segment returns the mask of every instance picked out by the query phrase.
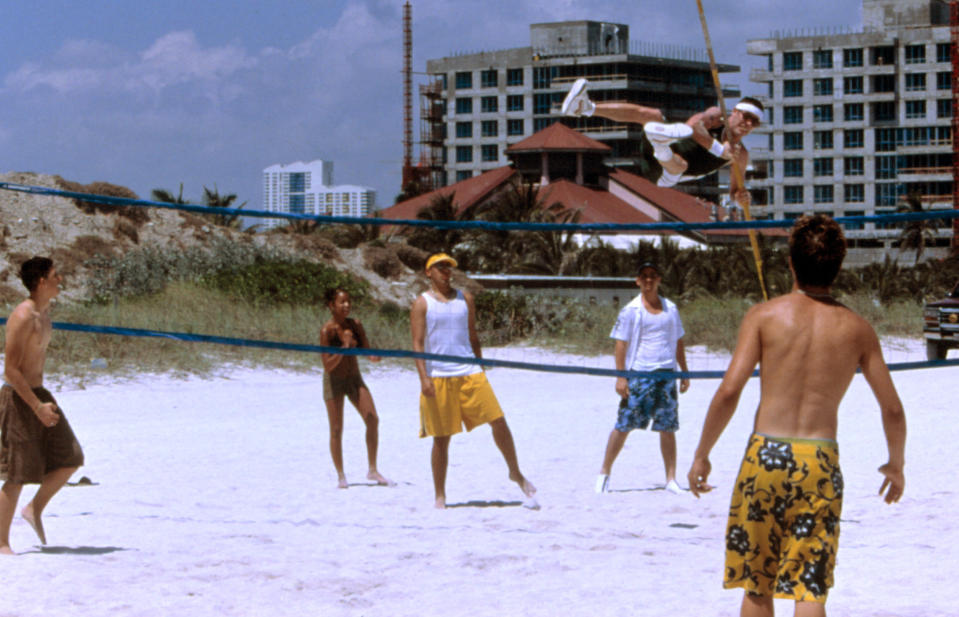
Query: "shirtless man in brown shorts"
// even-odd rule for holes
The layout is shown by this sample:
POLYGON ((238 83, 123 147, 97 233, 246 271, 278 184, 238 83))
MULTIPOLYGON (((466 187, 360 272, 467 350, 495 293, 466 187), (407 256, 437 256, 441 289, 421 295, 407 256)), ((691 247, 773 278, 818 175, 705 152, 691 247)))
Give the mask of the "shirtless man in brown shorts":
POLYGON ((7 321, 4 366, 4 384, 0 390, 0 479, 4 480, 0 496, 0 554, 14 554, 8 541, 11 524, 23 484, 40 484, 38 491, 20 513, 37 534, 42 544, 46 542, 41 516, 46 505, 84 461, 83 453, 68 422, 52 396, 42 385, 45 359, 52 332, 50 309, 51 300, 58 294, 62 278, 49 258, 33 257, 22 264, 20 271, 21 279, 31 295, 16 307, 7 321))

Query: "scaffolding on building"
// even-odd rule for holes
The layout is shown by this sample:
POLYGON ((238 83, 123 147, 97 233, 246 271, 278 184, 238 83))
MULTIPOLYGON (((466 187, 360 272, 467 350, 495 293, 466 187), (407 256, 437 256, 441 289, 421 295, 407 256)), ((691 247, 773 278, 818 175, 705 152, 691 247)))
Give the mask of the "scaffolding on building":
MULTIPOLYGON (((951 112, 953 168, 953 186, 952 205, 953 209, 959 209, 959 0, 953 0, 950 4, 951 58, 952 70, 951 82, 952 88, 952 108, 951 112)), ((951 251, 953 255, 959 255, 959 218, 952 218, 952 227, 951 251)))

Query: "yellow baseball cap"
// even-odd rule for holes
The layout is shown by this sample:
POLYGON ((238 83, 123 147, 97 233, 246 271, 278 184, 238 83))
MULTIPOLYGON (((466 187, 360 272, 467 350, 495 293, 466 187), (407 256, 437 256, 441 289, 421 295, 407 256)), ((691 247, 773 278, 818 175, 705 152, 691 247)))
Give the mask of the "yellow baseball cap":
POLYGON ((449 263, 453 267, 459 266, 456 260, 447 254, 443 253, 438 253, 429 257, 426 263, 425 269, 428 269, 440 263, 449 263))

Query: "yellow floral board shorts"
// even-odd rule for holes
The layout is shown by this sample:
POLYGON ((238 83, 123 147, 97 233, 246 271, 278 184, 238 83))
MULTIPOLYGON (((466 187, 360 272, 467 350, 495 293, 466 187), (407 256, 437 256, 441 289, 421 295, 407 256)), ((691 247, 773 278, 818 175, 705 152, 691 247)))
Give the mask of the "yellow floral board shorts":
POLYGON ((420 395, 420 414, 421 420, 420 437, 432 436, 437 437, 449 436, 461 432, 464 425, 468 432, 477 426, 496 420, 504 415, 484 372, 478 372, 470 375, 455 377, 432 377, 436 394, 435 398, 420 395))
POLYGON ((750 438, 732 496, 726 535, 724 588, 742 587, 748 594, 824 603, 832 583, 838 545, 843 486, 836 441, 776 438, 754 433, 750 438))

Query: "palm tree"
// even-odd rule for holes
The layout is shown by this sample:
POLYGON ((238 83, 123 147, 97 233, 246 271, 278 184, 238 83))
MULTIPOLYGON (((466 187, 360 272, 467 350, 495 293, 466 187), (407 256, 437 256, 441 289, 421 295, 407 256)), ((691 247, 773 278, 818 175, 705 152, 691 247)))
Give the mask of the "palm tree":
MULTIPOLYGON (((934 221, 926 219, 924 220, 904 221, 898 240, 898 244, 900 252, 904 250, 916 250, 914 265, 918 263, 927 245, 934 245, 936 236, 934 221)), ((918 213, 923 211, 920 195, 912 191, 906 198, 906 203, 897 207, 897 212, 918 213)))
MULTIPOLYGON (((451 252, 460 241, 463 235, 462 229, 447 229, 432 227, 417 227, 413 228, 407 237, 407 243, 430 253, 443 252, 451 252)), ((468 211, 458 212, 459 208, 455 200, 455 191, 450 191, 433 198, 429 205, 419 211, 416 216, 417 220, 432 221, 456 221, 469 220, 473 217, 468 211)))
POLYGON ((180 205, 190 203, 183 196, 183 183, 180 183, 178 196, 174 196, 173 193, 165 189, 160 188, 156 188, 151 191, 151 197, 153 201, 180 205))
MULTIPOLYGON (((216 183, 212 191, 204 185, 203 204, 212 208, 234 208, 233 204, 237 198, 237 194, 227 194, 223 195, 219 194, 216 183)), ((240 223, 240 218, 238 214, 213 214, 213 221, 218 225, 229 227, 239 227, 240 223)), ((235 208, 242 209, 248 202, 244 202, 235 208)), ((181 186, 181 196, 182 194, 182 184, 181 186)))

